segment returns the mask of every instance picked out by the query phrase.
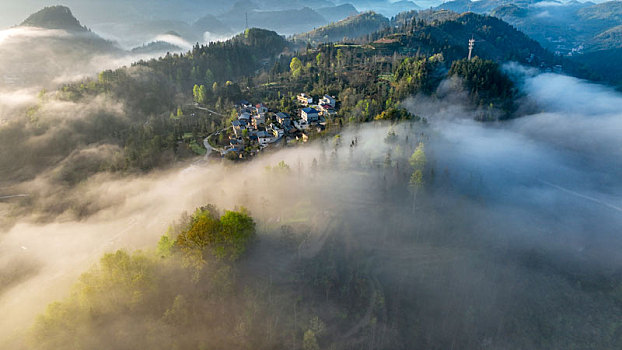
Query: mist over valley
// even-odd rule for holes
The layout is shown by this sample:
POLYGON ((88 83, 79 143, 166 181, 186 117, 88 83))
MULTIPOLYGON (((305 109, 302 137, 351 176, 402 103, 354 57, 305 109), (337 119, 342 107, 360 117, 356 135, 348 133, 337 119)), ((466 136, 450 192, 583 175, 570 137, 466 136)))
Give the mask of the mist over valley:
MULTIPOLYGON (((220 3, 88 1, 44 8, 43 0, 5 7, 0 34, 0 311, 0 349, 364 349, 618 349, 622 344, 622 137, 622 95, 615 80, 602 79, 590 65, 551 51, 544 41, 530 37, 501 18, 466 12, 460 3, 357 1, 257 2, 220 3), (426 8, 441 5, 457 12, 426 8)), ((543 4, 543 9, 593 5, 543 4)), ((471 4, 490 12, 484 1, 471 4)))

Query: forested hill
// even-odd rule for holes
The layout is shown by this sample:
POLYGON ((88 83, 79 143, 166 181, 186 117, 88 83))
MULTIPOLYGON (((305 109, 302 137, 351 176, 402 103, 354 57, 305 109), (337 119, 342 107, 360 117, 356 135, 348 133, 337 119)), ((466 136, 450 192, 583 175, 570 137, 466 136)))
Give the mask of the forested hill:
POLYGON ((60 29, 75 32, 81 32, 88 31, 87 27, 82 26, 78 20, 74 17, 70 9, 64 6, 50 6, 52 7, 47 7, 29 16, 21 25, 22 26, 38 27, 48 29, 60 29))
POLYGON ((389 26, 390 22, 387 18, 374 12, 365 12, 325 26, 318 28, 306 33, 295 35, 293 41, 309 42, 314 44, 328 42, 346 41, 365 36, 383 29, 389 26))
POLYGON ((137 65, 150 67, 166 75, 181 87, 191 89, 193 84, 197 81, 212 83, 233 80, 253 74, 261 67, 269 64, 270 59, 283 52, 289 46, 288 42, 274 31, 252 28, 225 42, 212 42, 207 45, 195 46, 188 54, 178 55, 169 55, 156 60, 138 62, 137 65))
POLYGON ((530 65, 550 67, 559 64, 566 64, 564 68, 576 73, 579 69, 543 48, 540 44, 507 23, 495 17, 471 13, 453 14, 445 11, 437 15, 433 12, 404 14, 397 20, 398 25, 372 35, 373 46, 381 50, 393 51, 406 54, 432 54, 442 52, 446 59, 450 61, 466 57, 468 53, 468 42, 471 38, 475 39, 474 55, 499 62, 514 61, 530 65))

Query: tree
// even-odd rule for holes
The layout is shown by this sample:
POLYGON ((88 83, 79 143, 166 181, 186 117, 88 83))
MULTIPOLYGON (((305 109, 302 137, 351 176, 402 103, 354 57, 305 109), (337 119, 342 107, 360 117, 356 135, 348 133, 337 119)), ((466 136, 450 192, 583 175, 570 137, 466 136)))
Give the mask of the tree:
POLYGON ((316 55, 316 64, 319 68, 322 64, 322 60, 323 60, 322 54, 321 52, 316 55))
POLYGON ((199 85, 195 84, 193 88, 193 97, 195 102, 199 102, 199 85))
POLYGON ((319 350, 320 348, 317 341, 315 334, 312 330, 308 330, 304 333, 303 340, 303 345, 302 343, 303 350, 319 350))
POLYGON ((205 104, 207 101, 207 89, 205 85, 195 85, 193 89, 193 95, 195 102, 202 104, 205 104))
POLYGON ((293 77, 296 78, 300 76, 302 72, 303 65, 300 59, 296 57, 293 57, 290 63, 290 69, 293 77))
POLYGON ((207 89, 205 85, 201 85, 198 90, 198 102, 202 104, 206 104, 207 102, 207 89))
POLYGON ((213 73, 211 69, 207 69, 206 73, 205 74, 205 84, 206 86, 210 86, 215 82, 215 78, 213 73))
POLYGON ((424 183, 423 171, 426 165, 427 161, 424 148, 424 144, 420 142, 411 156, 409 160, 410 165, 414 168, 414 170, 409 181, 409 185, 412 190, 413 194, 413 212, 415 211, 416 205, 416 201, 417 195, 424 183))
POLYGON ((425 153, 424 144, 420 142, 411 156, 409 160, 410 165, 416 170, 423 170, 425 167, 427 161, 425 153))
POLYGON ((342 50, 343 49, 338 49, 337 52, 336 57, 338 64, 339 68, 340 67, 343 65, 345 56, 342 50))
POLYGON ((220 218, 214 207, 204 207, 196 211, 188 228, 179 235, 177 239, 177 246, 184 252, 188 263, 200 268, 209 254, 219 259, 232 260, 237 260, 246 250, 248 244, 255 235, 255 224, 245 208, 242 208, 238 211, 227 211, 220 218))

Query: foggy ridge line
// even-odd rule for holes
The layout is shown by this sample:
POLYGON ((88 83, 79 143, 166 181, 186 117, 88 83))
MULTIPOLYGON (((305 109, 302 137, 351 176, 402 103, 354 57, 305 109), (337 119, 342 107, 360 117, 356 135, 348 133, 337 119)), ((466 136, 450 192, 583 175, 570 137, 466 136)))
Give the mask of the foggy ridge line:
POLYGON ((546 185, 550 186, 559 190, 578 197, 597 203, 609 208, 617 211, 622 212, 622 208, 593 197, 588 196, 580 193, 549 182, 541 179, 536 179, 540 182, 546 185))

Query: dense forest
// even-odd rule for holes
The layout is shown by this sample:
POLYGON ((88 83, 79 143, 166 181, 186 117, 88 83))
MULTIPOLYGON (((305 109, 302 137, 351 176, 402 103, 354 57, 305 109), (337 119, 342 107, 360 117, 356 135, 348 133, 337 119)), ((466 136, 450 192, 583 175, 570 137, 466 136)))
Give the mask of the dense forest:
POLYGON ((292 38, 294 42, 310 43, 316 45, 319 43, 350 41, 371 34, 389 26, 390 22, 386 17, 373 12, 365 12, 328 25, 313 30, 309 32, 295 35, 292 38))

